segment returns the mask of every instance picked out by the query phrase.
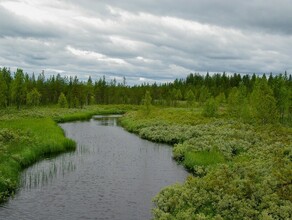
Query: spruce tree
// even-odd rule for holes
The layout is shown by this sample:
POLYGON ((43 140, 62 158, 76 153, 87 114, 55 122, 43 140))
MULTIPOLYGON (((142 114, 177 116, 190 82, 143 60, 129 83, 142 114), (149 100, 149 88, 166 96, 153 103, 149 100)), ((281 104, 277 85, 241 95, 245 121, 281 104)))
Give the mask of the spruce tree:
POLYGON ((250 100, 252 108, 252 112, 255 118, 259 120, 261 122, 265 124, 266 123, 273 123, 277 121, 278 117, 278 113, 276 103, 276 101, 274 97, 272 89, 269 86, 267 82, 266 78, 259 79, 259 78, 255 81, 255 85, 250 100))
POLYGON ((7 105, 7 98, 6 94, 7 94, 8 87, 5 80, 4 79, 1 69, 0 71, 0 107, 6 107, 7 105))
POLYGON ((149 91, 147 90, 145 94, 144 101, 145 110, 146 114, 149 114, 151 109, 151 106, 152 98, 149 91))
POLYGON ((64 94, 65 93, 61 93, 58 99, 58 103, 59 107, 64 108, 68 107, 68 105, 66 97, 64 94))
POLYGON ((187 105, 187 106, 191 107, 194 103, 195 99, 195 96, 192 90, 190 89, 189 89, 186 95, 187 105))
POLYGON ((22 103, 23 104, 25 102, 26 98, 26 90, 24 82, 24 75, 22 69, 17 69, 17 70, 15 74, 14 79, 12 82, 12 97, 17 107, 17 109, 20 109, 22 103))

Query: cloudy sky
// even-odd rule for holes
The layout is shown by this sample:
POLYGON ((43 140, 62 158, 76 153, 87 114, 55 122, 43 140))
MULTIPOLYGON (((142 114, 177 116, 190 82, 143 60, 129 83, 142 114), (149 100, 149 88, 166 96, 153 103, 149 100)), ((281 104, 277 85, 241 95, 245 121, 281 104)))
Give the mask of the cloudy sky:
POLYGON ((171 81, 176 78, 182 78, 192 72, 204 73, 209 72, 269 73, 292 72, 292 0, 286 0, 173 0, 29 0, 0 0, 0 67, 6 66, 14 70, 18 67, 29 73, 35 72, 37 74, 44 70, 47 76, 58 73, 62 75, 76 75, 82 79, 86 79, 90 74, 94 80, 104 75, 108 79, 114 79, 120 80, 125 76, 129 84, 155 81, 160 82, 171 81))

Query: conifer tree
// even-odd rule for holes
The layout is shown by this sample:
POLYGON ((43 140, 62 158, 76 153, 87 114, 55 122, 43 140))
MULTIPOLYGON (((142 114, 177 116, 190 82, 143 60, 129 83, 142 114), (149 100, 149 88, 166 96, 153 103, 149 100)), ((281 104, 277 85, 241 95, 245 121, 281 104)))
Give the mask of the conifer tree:
POLYGON ((25 102, 26 98, 26 90, 24 82, 24 77, 23 70, 18 68, 15 74, 14 79, 12 82, 12 97, 17 107, 17 109, 20 109, 22 103, 23 104, 25 102))
POLYGON ((203 111, 203 116, 209 117, 213 117, 217 115, 218 111, 218 105, 213 97, 212 97, 208 99, 204 106, 203 111))
POLYGON ((144 101, 145 110, 146 114, 149 114, 151 109, 151 106, 152 98, 149 91, 147 90, 145 94, 144 101))
POLYGON ((59 107, 64 108, 68 107, 68 105, 66 97, 64 94, 65 93, 61 93, 58 99, 58 103, 59 107))
POLYGON ((0 71, 0 107, 6 107, 7 105, 7 98, 6 94, 7 94, 8 87, 5 80, 4 79, 1 69, 0 71))
POLYGON ((191 107, 193 104, 195 100, 195 96, 192 90, 190 89, 189 89, 186 95, 187 105, 187 106, 191 107))
POLYGON ((252 108, 252 112, 255 118, 259 120, 261 122, 265 124, 266 123, 272 123, 277 121, 278 117, 278 113, 275 98, 274 98, 272 89, 269 86, 267 82, 266 78, 261 78, 263 79, 258 78, 255 83, 253 91, 251 95, 251 99, 250 100, 252 108))

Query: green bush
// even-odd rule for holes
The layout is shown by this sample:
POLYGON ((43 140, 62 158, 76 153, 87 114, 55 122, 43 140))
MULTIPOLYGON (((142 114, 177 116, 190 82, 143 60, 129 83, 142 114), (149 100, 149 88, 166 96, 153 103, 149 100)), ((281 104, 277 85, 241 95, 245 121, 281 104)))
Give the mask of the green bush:
POLYGON ((194 109, 191 114, 187 109, 169 109, 160 109, 151 112, 150 116, 144 117, 139 111, 126 114, 121 120, 123 126, 149 140, 174 144, 173 151, 173 157, 194 173, 196 177, 190 176, 184 184, 169 186, 162 190, 154 199, 155 208, 153 209, 154 219, 259 219, 292 219, 292 189, 291 185, 292 167, 292 129, 288 127, 281 127, 280 125, 246 124, 239 120, 227 118, 223 116, 219 118, 201 118, 194 109))

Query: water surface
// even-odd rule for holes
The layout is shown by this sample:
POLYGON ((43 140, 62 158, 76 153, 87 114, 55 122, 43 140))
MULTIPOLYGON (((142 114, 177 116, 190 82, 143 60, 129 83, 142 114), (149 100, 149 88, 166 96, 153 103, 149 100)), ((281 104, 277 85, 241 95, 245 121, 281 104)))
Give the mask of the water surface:
POLYGON ((54 158, 39 162, 24 171, 22 175, 22 186, 13 199, 0 206, 0 219, 103 219, 136 220, 151 219, 152 198, 165 186, 179 182, 183 182, 187 174, 184 169, 171 159, 172 154, 171 147, 161 144, 157 144, 141 139, 137 136, 127 132, 117 125, 117 117, 102 117, 98 116, 86 122, 65 123, 60 125, 64 130, 67 136, 75 140, 78 144, 76 152, 66 153, 54 158))

